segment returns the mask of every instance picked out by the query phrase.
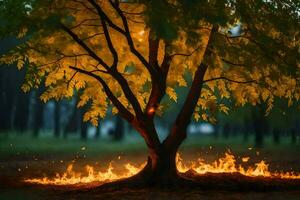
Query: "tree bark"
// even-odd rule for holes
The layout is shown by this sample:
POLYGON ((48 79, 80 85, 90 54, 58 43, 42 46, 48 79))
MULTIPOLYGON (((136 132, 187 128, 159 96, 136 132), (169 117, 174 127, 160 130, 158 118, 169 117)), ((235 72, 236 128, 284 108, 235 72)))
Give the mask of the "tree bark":
POLYGON ((176 162, 176 155, 178 148, 175 147, 171 150, 167 149, 165 145, 160 143, 159 145, 154 148, 149 148, 149 154, 146 166, 144 168, 141 172, 136 175, 142 183, 148 186, 159 185, 163 185, 167 186, 172 185, 176 185, 178 180, 180 179, 179 172, 177 171, 176 162))
POLYGON ((99 118, 98 125, 97 127, 96 125, 95 136, 94 138, 97 139, 100 137, 101 137, 101 129, 100 125, 101 127, 100 122, 101 124, 100 120, 99 118))
POLYGON ((57 139, 60 135, 60 128, 61 130, 60 123, 60 103, 56 101, 55 100, 54 116, 54 135, 57 139))
MULTIPOLYGON (((170 133, 164 141, 160 143, 153 123, 153 119, 151 113, 148 118, 149 123, 141 126, 139 122, 137 127, 143 127, 142 130, 147 132, 140 135, 145 135, 145 140, 149 149, 149 156, 147 164, 145 168, 141 173, 147 183, 152 184, 165 184, 169 185, 177 182, 176 180, 180 179, 180 177, 176 167, 176 155, 179 147, 186 137, 187 136, 186 131, 187 127, 190 122, 193 113, 199 99, 204 81, 204 76, 208 67, 208 66, 203 60, 198 66, 196 72, 195 72, 193 81, 184 103, 171 129, 170 133)), ((211 43, 213 32, 217 31, 217 27, 213 27, 208 40, 207 47, 204 53, 205 59, 209 59, 211 55, 211 50, 212 46, 211 43)), ((155 93, 157 89, 156 90, 154 86, 151 94, 150 103, 148 104, 149 108, 156 105, 151 105, 152 101, 156 103, 160 96, 159 92, 155 93)), ((151 109, 145 109, 149 112, 151 109)), ((139 128, 136 129, 139 131, 139 128)))
POLYGON ((124 124, 123 119, 119 116, 117 116, 116 119, 116 126, 114 131, 113 138, 116 141, 121 141, 124 137, 124 124))
POLYGON ((199 64, 195 73, 191 87, 183 105, 174 123, 170 133, 167 137, 163 143, 165 147, 169 151, 173 153, 175 150, 175 154, 181 144, 187 136, 186 130, 190 122, 196 106, 201 94, 202 89, 204 82, 204 77, 208 67, 206 63, 211 58, 213 46, 212 47, 214 33, 218 31, 218 26, 213 26, 209 36, 206 48, 203 57, 203 59, 200 64, 199 64))
POLYGON ((23 93, 21 89, 22 83, 24 79, 25 75, 25 70, 23 69, 22 68, 21 72, 15 71, 15 74, 16 82, 12 84, 18 87, 14 90, 15 92, 15 108, 13 125, 15 129, 16 130, 22 133, 28 129, 29 108, 29 106, 30 97, 29 93, 23 93))
POLYGON ((15 73, 14 69, 11 69, 6 66, 0 66, 0 117, 0 132, 8 131, 8 130, 12 129, 13 114, 13 110, 15 98, 14 91, 16 90, 15 83, 16 82, 15 77, 15 73))
POLYGON ((275 145, 280 144, 280 130, 277 128, 276 127, 273 131, 273 140, 274 144, 277 144, 275 145))
POLYGON ((171 185, 176 183, 176 179, 178 178, 178 172, 176 166, 176 155, 177 149, 171 152, 164 148, 162 144, 160 151, 161 152, 151 151, 151 152, 148 158, 148 160, 147 164, 145 168, 146 172, 146 174, 144 177, 148 184, 152 185, 153 184, 171 185))
POLYGON ((80 139, 83 140, 87 140, 88 136, 88 122, 85 122, 84 119, 84 113, 85 113, 87 108, 86 107, 85 105, 84 107, 80 109, 80 120, 81 124, 80 129, 80 139))
POLYGON ((39 98, 43 91, 43 88, 40 88, 40 89, 36 91, 35 96, 34 116, 33 127, 33 137, 38 137, 40 132, 41 127, 42 129, 43 123, 44 105, 45 105, 39 98))
POLYGON ((297 138, 296 130, 297 129, 293 128, 291 130, 291 144, 294 144, 292 145, 296 144, 297 138))
POLYGON ((229 123, 227 122, 226 122, 223 127, 222 134, 223 138, 227 140, 229 138, 231 131, 231 127, 229 123))
POLYGON ((255 135, 255 146, 258 148, 262 148, 264 144, 264 136, 267 131, 267 122, 264 115, 264 105, 259 104, 258 108, 255 108, 252 110, 253 124, 255 135))

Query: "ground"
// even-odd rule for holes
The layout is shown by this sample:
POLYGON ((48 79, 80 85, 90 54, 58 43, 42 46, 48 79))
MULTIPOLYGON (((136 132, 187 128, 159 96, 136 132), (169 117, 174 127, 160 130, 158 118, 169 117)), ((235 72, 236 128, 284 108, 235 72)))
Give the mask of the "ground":
MULTIPOLYGON (((247 192, 215 190, 204 191, 199 189, 182 189, 178 190, 158 189, 128 189, 112 191, 108 190, 101 190, 101 192, 95 189, 80 187, 60 187, 31 185, 25 184, 21 181, 28 177, 41 177, 45 175, 52 176, 57 172, 61 172, 65 170, 68 163, 74 162, 76 169, 82 169, 84 165, 88 164, 93 166, 97 169, 104 169, 112 159, 116 164, 121 164, 129 161, 138 165, 144 162, 146 157, 146 150, 141 140, 137 138, 127 138, 124 142, 118 143, 111 143, 106 139, 96 141, 82 142, 77 139, 60 139, 42 138, 34 140, 27 136, 23 136, 14 138, 1 136, 0 141, 0 199, 20 199, 24 200, 47 199, 155 199, 232 199, 279 199, 300 199, 300 190, 292 191, 247 192)), ((217 140, 209 136, 205 137, 199 137, 195 136, 188 139, 181 148, 180 151, 184 160, 194 160, 200 156, 209 162, 217 158, 230 148, 233 153, 239 157, 249 156, 252 158, 249 162, 251 164, 259 160, 264 159, 268 161, 272 170, 292 170, 300 172, 300 159, 299 155, 300 145, 291 146, 288 139, 284 139, 280 145, 276 146, 272 145, 269 138, 264 149, 255 149, 252 144, 252 139, 247 143, 243 143, 241 138, 230 139, 225 142, 223 139, 217 140)))

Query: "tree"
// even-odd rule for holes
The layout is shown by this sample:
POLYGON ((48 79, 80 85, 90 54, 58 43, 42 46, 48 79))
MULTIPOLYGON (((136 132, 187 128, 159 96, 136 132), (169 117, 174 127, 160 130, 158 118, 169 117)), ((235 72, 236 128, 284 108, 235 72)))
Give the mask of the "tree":
POLYGON ((264 144, 264 135, 268 133, 268 126, 265 114, 263 110, 264 110, 264 105, 260 104, 262 105, 257 106, 257 108, 252 110, 253 124, 254 131, 255 135, 254 134, 255 146, 258 148, 262 148, 264 144))
POLYGON ((42 100, 70 98, 76 90, 82 90, 78 107, 91 104, 83 119, 97 125, 98 118, 104 118, 109 106, 113 106, 113 113, 119 115, 135 128, 144 139, 149 151, 148 163, 141 172, 132 179, 148 184, 170 184, 182 179, 176 169, 175 159, 178 148, 187 136, 186 129, 192 118, 216 122, 214 115, 218 109, 226 113, 230 110, 223 101, 230 99, 239 107, 248 102, 254 106, 266 101, 268 113, 272 109, 274 96, 278 96, 288 99, 290 104, 299 99, 298 77, 299 73, 299 3, 287 0, 282 1, 244 0, 196 1, 158 0, 131 2, 115 0, 67 0, 63 1, 53 0, 37 0, 27 1, 18 0, 14 1, 0 1, 1 16, 15 19, 0 33, 5 34, 31 35, 26 43, 1 60, 7 63, 16 62, 20 68, 26 59, 30 64, 23 89, 27 91, 40 85, 42 77, 45 77, 46 92, 41 96, 42 100), (177 102, 177 96, 175 91, 176 87, 187 87, 188 93, 168 135, 164 140, 160 141, 153 119, 165 109, 160 101, 166 96, 177 102), (187 72, 191 73, 193 78, 189 86, 184 76, 187 72), (13 8, 16 15, 12 16, 9 10, 13 8), (240 26, 239 31, 232 31, 235 26, 240 26))
POLYGON ((115 141, 121 141, 124 137, 124 123, 121 117, 117 116, 115 120, 115 128, 112 133, 113 139, 115 141))
POLYGON ((34 98, 35 102, 34 103, 33 126, 33 135, 34 137, 38 137, 40 132, 40 130, 43 126, 44 121, 43 117, 45 104, 39 99, 39 97, 42 93, 43 91, 43 87, 40 87, 39 89, 35 91, 34 98))
POLYGON ((61 125, 60 126, 61 122, 59 121, 61 121, 60 117, 61 113, 60 111, 61 107, 60 109, 60 104, 59 102, 55 102, 54 109, 54 135, 57 139, 60 135, 61 125))

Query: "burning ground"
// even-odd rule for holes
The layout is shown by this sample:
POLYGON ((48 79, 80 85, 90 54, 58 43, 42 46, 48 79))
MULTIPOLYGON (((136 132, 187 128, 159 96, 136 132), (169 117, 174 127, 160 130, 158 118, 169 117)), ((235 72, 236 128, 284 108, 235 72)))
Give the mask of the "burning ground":
MULTIPOLYGON (((298 156, 299 146, 291 147, 287 144, 275 148, 267 147, 259 151, 249 145, 242 147, 231 144, 231 149, 229 153, 227 143, 210 146, 208 140, 206 144, 194 144, 190 142, 181 148, 181 156, 177 160, 177 166, 180 172, 186 172, 185 176, 196 178, 203 188, 213 185, 219 190, 211 189, 207 192, 197 189, 172 190, 162 189, 137 189, 99 190, 98 186, 104 183, 131 176, 135 174, 143 167, 146 156, 146 150, 134 143, 128 145, 128 143, 116 144, 113 148, 106 147, 104 143, 89 143, 71 144, 61 141, 65 148, 62 153, 59 147, 50 148, 51 144, 37 151, 34 146, 23 148, 20 142, 1 144, 1 179, 0 199, 35 199, 46 198, 62 199, 68 197, 75 199, 88 198, 105 199, 111 196, 117 199, 139 199, 147 192, 149 199, 164 199, 168 196, 175 199, 180 197, 192 199, 201 197, 203 199, 239 199, 250 198, 263 199, 267 196, 273 199, 279 199, 283 198, 296 199, 300 196, 299 190, 291 191, 273 192, 261 193, 266 185, 277 185, 282 186, 286 189, 297 188, 299 184, 300 161, 298 156), (250 191, 242 193, 243 185, 263 183, 260 192, 250 191), (227 191, 223 188, 233 188, 232 183, 241 186, 233 191, 227 191), (292 178, 293 180, 283 180, 280 178, 292 178), (292 171, 296 173, 287 173, 292 171), (296 186, 292 184, 297 182, 296 186)), ((37 144, 41 146, 46 144, 37 144)))
MULTIPOLYGON (((195 176, 198 176, 210 174, 223 174, 226 176, 234 174, 239 174, 245 176, 245 177, 274 179, 295 180, 300 180, 300 173, 292 171, 285 172, 281 171, 277 171, 273 172, 269 170, 269 164, 264 160, 254 164, 254 166, 245 167, 241 164, 238 164, 235 156, 228 150, 228 152, 224 154, 224 156, 216 160, 212 164, 207 163, 203 158, 198 158, 197 161, 192 161, 187 164, 186 165, 178 152, 176 161, 177 165, 177 168, 180 173, 185 174, 191 173, 195 176)), ((111 182, 122 179, 128 178, 136 174, 144 168, 145 164, 136 167, 134 164, 129 163, 123 164, 121 172, 116 172, 112 160, 104 171, 95 171, 94 167, 89 165, 85 165, 85 172, 77 172, 73 170, 74 164, 69 164, 65 172, 61 174, 56 173, 55 177, 31 178, 25 179, 24 182, 28 183, 46 185, 76 185, 81 184, 104 183, 111 182)), ((249 162, 250 157, 242 157, 241 160, 245 163, 249 162)), ((121 156, 117 157, 120 161, 121 156)))

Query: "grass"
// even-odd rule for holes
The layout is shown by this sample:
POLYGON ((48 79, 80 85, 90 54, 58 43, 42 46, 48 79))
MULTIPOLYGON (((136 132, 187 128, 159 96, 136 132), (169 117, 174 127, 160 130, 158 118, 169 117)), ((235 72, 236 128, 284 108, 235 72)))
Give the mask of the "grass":
MULTIPOLYGON (((139 151, 145 153, 147 149, 145 144, 140 137, 132 136, 127 136, 122 142, 116 142, 112 141, 108 138, 101 138, 96 140, 90 139, 87 141, 83 141, 77 138, 70 138, 66 139, 60 138, 54 138, 51 136, 47 136, 39 138, 33 138, 26 134, 21 135, 13 134, 9 134, 8 136, 0 135, 0 160, 11 159, 23 156, 25 158, 29 156, 49 156, 49 154, 62 155, 69 155, 73 154, 84 153, 90 156, 96 156, 114 153, 123 153, 127 152, 129 153, 139 151)), ((227 151, 228 148, 236 152, 245 152, 251 149, 255 149, 253 143, 253 138, 249 138, 248 142, 243 142, 242 137, 233 137, 226 140, 222 138, 216 139, 211 136, 190 136, 183 144, 181 148, 182 151, 193 149, 204 151, 208 149, 214 149, 221 152, 227 151)), ((264 148, 257 150, 264 152, 278 152, 285 151, 296 152, 300 150, 300 142, 295 145, 291 145, 289 137, 282 137, 280 145, 274 145, 271 137, 266 137, 265 139, 264 148)))
MULTIPOLYGON (((120 155, 125 162, 140 163, 145 162, 147 155, 147 149, 143 140, 139 137, 130 135, 120 142, 112 142, 109 138, 91 139, 87 141, 82 141, 77 138, 72 138, 66 139, 47 136, 39 138, 33 138, 25 134, 23 135, 11 134, 8 136, 0 136, 0 168, 8 168, 9 174, 13 173, 20 168, 24 169, 27 165, 44 168, 51 163, 55 163, 59 164, 59 168, 65 169, 66 164, 76 160, 78 164, 83 165, 87 164, 102 163, 106 164, 112 160, 118 160, 120 155)), ((195 161, 200 157, 208 161, 213 161, 223 156, 225 152, 230 151, 239 158, 247 156, 251 158, 250 165, 263 159, 271 163, 271 168, 276 169, 290 170, 291 168, 300 172, 300 158, 299 156, 300 144, 291 145, 289 138, 283 137, 279 145, 274 145, 271 137, 266 137, 264 148, 260 149, 253 147, 253 138, 250 138, 248 142, 243 142, 242 137, 233 137, 226 140, 222 138, 216 139, 211 136, 191 136, 184 142, 179 151, 185 161, 195 161)))
POLYGON ((91 156, 95 156, 104 154, 117 153, 127 151, 129 152, 139 150, 145 150, 143 143, 136 138, 131 138, 131 141, 127 138, 121 142, 115 142, 108 139, 104 139, 83 141, 76 138, 72 138, 66 139, 49 137, 35 138, 25 135, 17 136, 13 135, 8 137, 0 136, 0 159, 14 158, 23 156, 25 158, 32 155, 44 157, 45 156, 49 156, 49 154, 54 154, 58 156, 63 155, 67 155, 84 153, 91 156))

